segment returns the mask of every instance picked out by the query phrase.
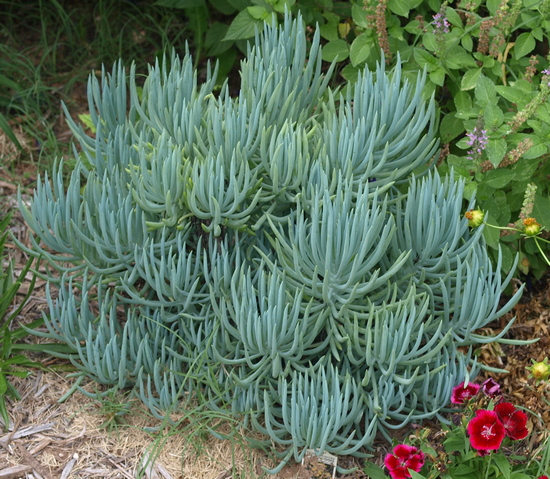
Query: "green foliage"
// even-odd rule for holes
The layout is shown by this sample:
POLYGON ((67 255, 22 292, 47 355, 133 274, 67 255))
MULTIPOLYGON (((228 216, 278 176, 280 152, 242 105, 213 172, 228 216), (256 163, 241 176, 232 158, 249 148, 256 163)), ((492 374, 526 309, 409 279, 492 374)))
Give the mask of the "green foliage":
POLYGON ((342 93, 328 87, 333 72, 323 73, 319 29, 315 32, 308 56, 303 21, 286 16, 282 29, 267 25, 241 65, 239 97, 230 97, 227 84, 215 95, 215 71, 199 85, 190 54, 154 64, 139 95, 133 66, 128 74, 120 62, 99 81, 93 75, 89 81, 90 119, 97 132, 93 138, 70 119, 81 149, 66 189, 60 163, 39 182, 30 209, 21 202, 22 213, 36 235, 32 253, 43 256, 53 268, 49 281, 46 337, 64 342, 74 351, 68 357, 86 374, 111 389, 130 389, 161 419, 178 404, 194 397, 211 410, 233 415, 243 425, 265 433, 267 440, 254 442, 261 447, 282 446, 282 465, 292 457, 299 461, 309 447, 339 454, 364 454, 376 435, 441 413, 455 384, 480 370, 473 351, 481 344, 503 340, 507 330, 492 338, 475 332, 510 309, 521 292, 500 308, 500 295, 511 276, 503 281, 488 256, 481 228, 471 232, 461 213, 465 182, 427 169, 437 152, 435 103, 422 98, 425 76, 403 82, 400 64, 387 74, 383 64, 361 73, 342 93))
POLYGON ((19 399, 19 395, 16 389, 9 381, 8 376, 27 377, 30 373, 29 369, 40 365, 31 361, 25 356, 21 354, 13 354, 16 348, 13 342, 28 334, 21 327, 14 331, 10 331, 10 324, 20 312, 33 291, 34 278, 31 283, 27 295, 17 308, 8 314, 8 310, 12 304, 21 286, 23 279, 28 272, 33 262, 32 257, 27 263, 16 281, 14 277, 12 261, 7 261, 7 269, 4 269, 4 261, 8 259, 4 257, 4 247, 7 236, 8 225, 11 218, 11 214, 4 217, 0 223, 0 410, 5 430, 7 430, 10 423, 9 416, 6 406, 6 398, 19 399))

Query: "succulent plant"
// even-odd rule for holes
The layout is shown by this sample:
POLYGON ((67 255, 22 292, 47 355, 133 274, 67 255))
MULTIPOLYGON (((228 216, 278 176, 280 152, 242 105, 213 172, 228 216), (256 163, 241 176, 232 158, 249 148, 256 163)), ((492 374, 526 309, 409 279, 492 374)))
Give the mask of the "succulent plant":
POLYGON ((323 68, 318 30, 308 46, 302 22, 287 15, 283 27, 271 26, 257 36, 241 66, 241 90, 233 98, 226 83, 217 91, 215 67, 200 85, 190 55, 157 61, 139 90, 133 66, 128 73, 120 62, 99 81, 91 75, 87 88, 95 136, 88 136, 80 125, 68 120, 80 147, 68 183, 62 173, 62 162, 39 182, 30 208, 20 203, 26 220, 36 235, 32 252, 50 263, 46 336, 66 343, 75 351, 68 356, 82 372, 110 388, 130 388, 160 419, 191 397, 199 397, 209 408, 222 410, 267 435, 264 445, 277 444, 284 463, 292 457, 299 461, 308 448, 343 454, 364 454, 376 435, 440 413, 449 400, 453 387, 482 368, 472 353, 481 344, 503 340, 506 330, 496 337, 475 332, 508 311, 518 299, 521 291, 500 307, 501 294, 510 277, 502 281, 499 266, 491 265, 480 228, 471 231, 462 213, 464 182, 440 176, 428 166, 437 152, 435 104, 423 98, 424 75, 412 83, 402 80, 400 67, 386 73, 383 61, 374 73, 365 69, 356 83, 339 90, 328 87, 334 70, 323 68))

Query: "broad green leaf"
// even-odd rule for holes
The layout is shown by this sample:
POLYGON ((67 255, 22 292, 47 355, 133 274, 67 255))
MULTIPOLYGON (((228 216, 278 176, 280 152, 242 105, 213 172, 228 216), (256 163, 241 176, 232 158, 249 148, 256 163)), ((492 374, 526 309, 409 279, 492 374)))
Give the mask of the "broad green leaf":
POLYGON ((215 56, 220 55, 228 50, 234 43, 230 41, 221 41, 227 33, 229 27, 230 26, 219 22, 214 22, 207 31, 205 39, 205 46, 208 48, 207 53, 208 56, 215 56))
POLYGON ((476 191, 477 189, 477 183, 473 181, 471 181, 465 185, 464 191, 463 195, 465 199, 470 200, 476 191))
POLYGON ((524 159, 532 159, 539 158, 548 152, 548 145, 544 143, 540 143, 536 145, 535 145, 522 155, 523 160, 524 159))
POLYGON ((410 9, 409 1, 405 0, 387 0, 387 4, 390 11, 400 16, 404 17, 408 17, 410 9))
POLYGON ((476 67, 477 65, 475 59, 460 46, 456 46, 451 49, 449 49, 444 60, 446 65, 451 69, 464 69, 468 67, 476 67))
POLYGON ((527 475, 523 473, 516 472, 512 472, 510 478, 511 479, 532 479, 532 476, 527 475))
MULTIPOLYGON (((483 235, 487 245, 494 249, 498 249, 499 245, 500 235, 500 230, 495 228, 489 227, 485 227, 483 231, 483 235)), ((461 474, 465 474, 472 471, 460 471, 461 474)), ((457 473, 458 475, 458 470, 457 473)))
POLYGON ((454 102, 457 112, 469 111, 472 107, 472 100, 470 94, 464 91, 458 91, 454 97, 454 102))
POLYGON ((344 78, 349 82, 351 83, 355 83, 357 81, 360 69, 350 64, 348 64, 342 69, 341 73, 344 78))
POLYGON ((420 23, 418 20, 414 19, 409 22, 404 26, 404 30, 409 33, 416 35, 423 33, 420 27, 420 23))
POLYGON ((209 0, 209 4, 217 10, 225 15, 231 15, 236 14, 237 10, 234 6, 230 4, 228 0, 209 0))
POLYGON ((429 77, 432 82, 439 86, 443 86, 446 74, 446 70, 442 67, 440 67, 435 70, 429 73, 429 77))
POLYGON ((362 28, 370 28, 371 24, 367 18, 367 13, 365 9, 361 6, 357 4, 353 4, 351 9, 353 22, 358 26, 362 28))
POLYGON ((251 5, 253 3, 249 0, 227 0, 230 5, 240 12, 241 11, 242 11, 247 7, 251 5))
POLYGON ((510 246, 501 244, 502 258, 502 268, 504 272, 509 272, 513 264, 515 257, 516 253, 515 252, 510 246))
POLYGON ((484 117, 484 124, 485 128, 492 130, 494 128, 496 128, 502 124, 504 120, 504 114, 501 109, 497 106, 496 102, 488 102, 484 107, 483 113, 484 117))
POLYGON ((251 7, 247 7, 247 11, 251 16, 252 17, 257 20, 262 20, 266 18, 268 14, 268 12, 265 7, 261 6, 249 6, 251 7))
POLYGON ((264 29, 264 22, 251 16, 251 15, 246 8, 238 14, 233 20, 228 29, 227 33, 223 39, 224 40, 237 40, 250 38, 254 36, 256 30, 260 32, 264 29))
POLYGON ((414 50, 414 56, 415 60, 421 68, 427 67, 428 71, 432 71, 436 66, 438 62, 438 59, 424 49, 416 48, 414 50))
POLYGON ((472 52, 473 48, 473 40, 471 35, 467 34, 465 34, 461 39, 461 45, 464 47, 466 51, 471 52, 472 52))
POLYGON ((462 20, 457 12, 453 8, 449 7, 447 7, 445 11, 445 15, 448 21, 453 25, 457 27, 463 27, 463 23, 462 20))
POLYGON ((495 15, 497 10, 500 6, 501 4, 501 0, 487 0, 486 5, 492 17, 493 16, 495 15))
POLYGON ((277 13, 284 14, 287 8, 289 12, 290 11, 292 6, 294 5, 296 0, 278 0, 278 1, 274 3, 274 4, 270 2, 273 6, 273 8, 277 13))
POLYGON ((439 47, 436 35, 432 33, 427 33, 423 35, 423 44, 424 48, 428 51, 433 52, 437 51, 439 47))
POLYGON ((461 90, 465 91, 473 89, 476 85, 477 79, 481 76, 482 68, 477 68, 479 69, 468 70, 462 78, 461 85, 461 90))
POLYGON ((340 61, 346 60, 349 56, 349 44, 345 41, 341 39, 337 39, 329 42, 324 46, 322 53, 322 59, 328 62, 331 62, 335 60, 340 61))
POLYGON ((494 82, 485 76, 486 75, 481 74, 477 80, 475 87, 475 94, 476 102, 479 106, 483 108, 489 103, 496 103, 496 94, 494 82))
POLYGON ((550 230, 550 199, 546 196, 541 195, 537 193, 535 196, 535 201, 532 214, 537 220, 546 230, 550 230))
POLYGON ((505 186, 514 179, 514 173, 512 170, 501 168, 487 171, 484 175, 483 180, 483 184, 492 188, 499 189, 505 186))
POLYGON ((532 33, 533 37, 540 42, 542 42, 544 38, 544 33, 542 28, 538 27, 538 28, 533 29, 531 33, 532 33))
POLYGON ((338 22, 328 21, 328 22, 320 26, 319 30, 322 38, 323 38, 330 42, 331 41, 339 40, 340 39, 338 31, 338 22))
POLYGON ((514 48, 513 46, 514 54, 514 58, 517 60, 525 56, 534 50, 536 43, 535 39, 531 32, 523 32, 516 38, 514 48))
POLYGON ((512 103, 517 104, 522 104, 527 103, 526 101, 525 94, 518 88, 511 86, 498 85, 494 87, 496 88, 497 93, 512 103))
POLYGON ((154 5, 171 8, 177 8, 181 9, 186 8, 194 8, 199 7, 205 5, 205 0, 157 0, 154 5))
POLYGON ((496 168, 499 165, 507 151, 507 141, 501 138, 496 139, 489 139, 486 150, 487 156, 492 165, 496 168))
POLYGON ((364 62, 369 57, 372 45, 372 41, 369 34, 363 33, 355 38, 351 45, 350 52, 350 59, 353 66, 356 66, 364 62))
POLYGON ((463 133, 464 133, 464 125, 461 119, 456 118, 455 112, 451 112, 444 117, 441 122, 440 127, 440 131, 441 141, 444 143, 448 143, 463 133))
POLYGON ((364 466, 363 471, 370 479, 388 479, 388 476, 384 473, 383 469, 376 465, 372 463, 367 461, 364 466))

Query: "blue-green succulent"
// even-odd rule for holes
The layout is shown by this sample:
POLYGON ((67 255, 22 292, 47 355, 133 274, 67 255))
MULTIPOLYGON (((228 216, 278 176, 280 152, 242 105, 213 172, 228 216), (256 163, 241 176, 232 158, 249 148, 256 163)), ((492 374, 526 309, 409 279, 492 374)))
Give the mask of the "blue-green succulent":
POLYGON ((337 454, 365 454, 377 434, 438 415, 448 402, 453 387, 482 368, 472 353, 485 342, 505 341, 506 328, 499 336, 486 336, 478 330, 510 310, 519 297, 520 291, 502 307, 501 294, 507 282, 489 259, 480 227, 472 231, 462 214, 464 182, 439 175, 429 167, 439 150, 435 136, 437 117, 434 101, 423 99, 424 75, 412 83, 402 80, 400 67, 386 73, 383 63, 374 71, 365 70, 355 83, 336 90, 329 86, 334 70, 322 64, 319 31, 308 40, 301 20, 287 17, 282 27, 267 27, 255 40, 242 64, 239 95, 231 96, 227 84, 216 90, 216 69, 209 69, 201 83, 190 56, 164 58, 151 68, 141 89, 136 84, 136 71, 119 63, 99 81, 91 75, 87 88, 94 135, 89 137, 81 126, 68 120, 80 147, 75 149, 76 165, 67 181, 61 163, 39 182, 30 207, 21 206, 26 220, 35 234, 33 252, 49 261, 47 337, 64 342, 75 351, 68 357, 85 374, 110 388, 130 388, 160 419, 193 396, 265 434, 265 445, 276 444, 283 460, 301 459, 308 447, 337 454))

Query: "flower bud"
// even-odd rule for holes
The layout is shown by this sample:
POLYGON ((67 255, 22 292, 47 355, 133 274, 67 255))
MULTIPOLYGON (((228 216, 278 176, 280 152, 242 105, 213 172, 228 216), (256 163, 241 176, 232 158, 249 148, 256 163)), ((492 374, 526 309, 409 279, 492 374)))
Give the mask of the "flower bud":
POLYGON ((483 223, 484 218, 484 214, 483 211, 479 210, 468 210, 464 215, 465 217, 468 221, 468 225, 473 228, 475 228, 479 226, 483 223))
POLYGON ((524 233, 528 236, 535 236, 540 233, 541 229, 541 225, 537 222, 535 218, 527 218, 523 220, 524 230, 523 228, 524 233))
POLYGON ((525 368, 531 372, 530 377, 533 377, 537 382, 539 381, 546 380, 550 375, 550 365, 548 362, 548 358, 544 358, 543 362, 536 362, 532 360, 533 364, 532 366, 525 368))

